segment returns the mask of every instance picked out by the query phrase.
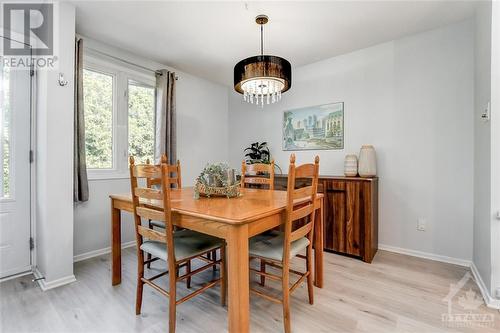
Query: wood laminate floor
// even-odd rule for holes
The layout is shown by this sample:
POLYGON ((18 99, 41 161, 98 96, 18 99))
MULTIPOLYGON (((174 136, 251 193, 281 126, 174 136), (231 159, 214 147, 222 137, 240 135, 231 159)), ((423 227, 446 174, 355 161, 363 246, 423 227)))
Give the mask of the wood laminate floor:
MULTIPOLYGON (((468 270, 462 267, 387 252, 379 251, 372 264, 333 254, 325 253, 325 285, 323 289, 315 288, 315 305, 308 305, 305 285, 297 289, 291 298, 292 331, 300 332, 500 332, 500 312, 475 303, 480 296, 478 288, 470 279, 452 300, 451 314, 484 314, 492 317, 494 322, 469 322, 475 327, 446 327, 441 316, 448 313, 448 304, 442 300, 449 293, 450 284, 459 282, 468 270)), ((0 283, 0 332, 168 332, 168 308, 167 299, 145 285, 142 315, 136 316, 134 311, 136 268, 135 249, 123 250, 123 277, 121 286, 112 287, 110 283, 110 255, 105 255, 74 264, 77 281, 69 285, 43 292, 31 281, 31 275, 0 283)), ((227 332, 227 309, 219 305, 219 288, 217 287, 177 307, 177 332, 227 332)), ((281 306, 251 295, 251 332, 282 332, 282 313, 281 306)), ((194 287, 212 275, 211 271, 194 279, 194 287)), ((275 293, 279 292, 279 285, 271 282, 269 291, 275 293)), ((304 261, 294 258, 294 265, 300 267, 304 261)), ((181 295, 186 292, 184 284, 178 284, 181 295)), ((156 262, 154 274, 162 263, 156 262)))

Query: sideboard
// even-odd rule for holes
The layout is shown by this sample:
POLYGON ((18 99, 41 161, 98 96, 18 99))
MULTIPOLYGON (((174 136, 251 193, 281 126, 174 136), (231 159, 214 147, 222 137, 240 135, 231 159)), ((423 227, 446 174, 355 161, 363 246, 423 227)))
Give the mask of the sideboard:
MULTIPOLYGON (((318 186, 318 192, 325 194, 324 217, 324 250, 355 257, 369 263, 373 260, 378 248, 378 178, 345 177, 341 176, 320 176, 318 186)), ((275 175, 275 190, 287 190, 287 175, 275 175)), ((296 179, 296 188, 306 186, 310 180, 304 179, 296 179)))

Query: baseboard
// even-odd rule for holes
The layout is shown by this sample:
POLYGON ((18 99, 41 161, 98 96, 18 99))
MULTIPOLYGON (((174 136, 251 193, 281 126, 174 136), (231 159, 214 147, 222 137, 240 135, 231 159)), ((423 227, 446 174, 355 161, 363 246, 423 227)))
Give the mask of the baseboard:
POLYGON ((381 244, 378 244, 378 249, 396 253, 403 254, 416 257, 447 263, 461 266, 466 267, 471 267, 471 261, 462 259, 445 256, 435 254, 431 253, 414 250, 402 248, 381 244))
POLYGON ((29 271, 25 271, 20 273, 14 274, 0 279, 0 283, 10 280, 18 278, 24 276, 28 275, 33 274, 33 272, 31 268, 29 271))
POLYGON ((500 300, 496 299, 492 297, 481 276, 474 262, 472 262, 470 266, 474 279, 481 293, 486 305, 491 308, 498 309, 500 310, 500 300))
MULTIPOLYGON (((77 262, 85 260, 102 255, 106 254, 111 253, 111 247, 108 247, 100 249, 92 251, 91 251, 74 256, 74 262, 77 262)), ((135 246, 136 245, 136 241, 134 239, 133 241, 122 243, 121 248, 123 249, 135 246)))
POLYGON ((76 281, 76 279, 74 275, 73 274, 59 279, 48 282, 47 282, 41 273, 38 269, 39 268, 35 268, 33 274, 40 287, 42 291, 46 291, 55 288, 71 283, 76 281))
MULTIPOLYGON (((58 287, 72 282, 76 281, 75 275, 73 275, 62 278, 47 283, 44 278, 37 281, 41 289, 44 291, 58 287)), ((91 251, 78 255, 74 256, 73 261, 77 262, 85 260, 105 254, 111 253, 111 247, 107 247, 102 249, 91 251)), ((121 249, 123 249, 135 246, 136 244, 136 240, 128 242, 122 243, 121 249)), ((33 272, 36 279, 44 277, 36 268, 33 272)))

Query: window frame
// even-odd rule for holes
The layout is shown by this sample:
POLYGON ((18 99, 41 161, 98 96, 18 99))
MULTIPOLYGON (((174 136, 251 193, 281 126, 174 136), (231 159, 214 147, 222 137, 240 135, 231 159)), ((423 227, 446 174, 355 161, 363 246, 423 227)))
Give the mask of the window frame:
POLYGON ((129 80, 135 81, 155 89, 156 83, 154 73, 149 73, 126 66, 114 59, 105 59, 101 56, 94 55, 93 53, 84 51, 84 55, 83 68, 109 75, 113 75, 113 98, 112 133, 112 163, 113 167, 110 169, 87 169, 88 180, 120 179, 129 178, 128 161, 128 92, 128 84, 129 80))

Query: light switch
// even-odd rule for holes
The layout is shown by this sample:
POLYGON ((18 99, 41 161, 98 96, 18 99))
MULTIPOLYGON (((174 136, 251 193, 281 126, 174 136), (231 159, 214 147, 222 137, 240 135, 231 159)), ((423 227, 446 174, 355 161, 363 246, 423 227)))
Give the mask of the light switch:
POLYGON ((481 115, 481 119, 486 122, 490 120, 490 102, 488 102, 485 108, 482 112, 481 115))
POLYGON ((418 218, 417 225, 417 230, 420 231, 425 231, 426 229, 426 219, 424 218, 418 218))

